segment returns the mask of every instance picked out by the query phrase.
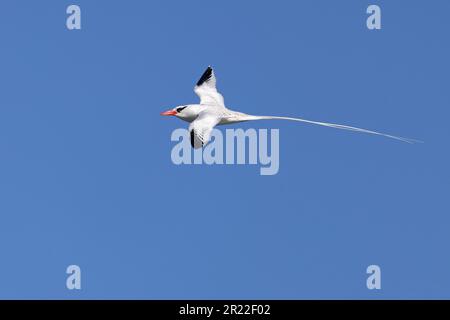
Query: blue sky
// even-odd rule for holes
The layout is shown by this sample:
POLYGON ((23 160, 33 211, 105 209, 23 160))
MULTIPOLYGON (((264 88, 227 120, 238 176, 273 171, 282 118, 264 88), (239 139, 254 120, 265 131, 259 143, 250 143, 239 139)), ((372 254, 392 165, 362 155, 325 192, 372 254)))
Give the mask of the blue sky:
POLYGON ((1 57, 0 88, 0 298, 117 298, 132 299, 263 298, 270 299, 331 298, 450 298, 450 233, 448 121, 450 114, 448 1, 82 1, 9 1, 2 1, 0 13, 1 57), (415 146, 380 137, 290 122, 265 122, 236 124, 234 128, 280 128, 280 170, 276 176, 260 176, 258 166, 175 166, 170 160, 172 130, 187 125, 177 119, 159 117, 159 112, 174 106, 199 101, 191 89, 207 65, 214 65, 220 90, 228 107, 252 114, 276 114, 353 125, 426 141, 415 146), (82 31, 66 30, 66 6, 77 3, 82 9, 82 31), (379 4, 382 11, 382 30, 370 32, 365 25, 367 5, 379 4), (69 291, 65 287, 67 265, 78 264, 82 271, 82 291, 69 291), (366 268, 375 263, 382 269, 382 290, 366 289, 366 268))

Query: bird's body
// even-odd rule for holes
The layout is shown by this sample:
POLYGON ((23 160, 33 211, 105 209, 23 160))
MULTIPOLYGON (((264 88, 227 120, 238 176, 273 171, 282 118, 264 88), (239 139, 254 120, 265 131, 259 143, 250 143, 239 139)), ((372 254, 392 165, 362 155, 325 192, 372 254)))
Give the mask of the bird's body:
POLYGON ((273 119, 280 120, 288 120, 301 122, 341 129, 379 135, 410 143, 417 142, 416 140, 399 137, 373 131, 349 126, 330 123, 313 121, 299 118, 272 116, 260 116, 250 115, 228 109, 225 105, 223 97, 216 89, 216 79, 212 68, 208 67, 197 83, 194 89, 195 93, 200 97, 200 104, 192 104, 180 106, 161 113, 163 115, 172 115, 190 123, 189 128, 192 148, 200 148, 208 143, 212 130, 215 126, 255 120, 269 120, 273 119))

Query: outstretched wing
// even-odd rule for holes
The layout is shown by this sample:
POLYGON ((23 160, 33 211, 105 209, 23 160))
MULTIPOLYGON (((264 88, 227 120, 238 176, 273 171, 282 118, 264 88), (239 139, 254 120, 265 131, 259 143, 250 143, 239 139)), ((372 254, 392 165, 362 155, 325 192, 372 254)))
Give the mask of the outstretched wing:
POLYGON ((220 121, 220 118, 216 114, 206 111, 202 111, 199 115, 189 126, 190 138, 191 144, 194 149, 197 149, 202 147, 208 143, 213 129, 220 121))
POLYGON ((200 100, 200 104, 209 105, 215 105, 224 107, 224 99, 222 95, 217 91, 216 86, 216 78, 213 69, 209 66, 203 74, 197 83, 194 89, 195 93, 199 96, 200 100))

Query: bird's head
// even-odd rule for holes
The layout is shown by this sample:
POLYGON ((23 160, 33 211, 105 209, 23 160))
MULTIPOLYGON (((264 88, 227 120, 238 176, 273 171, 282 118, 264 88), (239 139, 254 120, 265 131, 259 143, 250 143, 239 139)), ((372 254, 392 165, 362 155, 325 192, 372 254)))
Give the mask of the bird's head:
POLYGON ((183 111, 187 106, 178 106, 176 107, 168 110, 161 113, 161 115, 166 116, 175 116, 182 113, 183 111))
POLYGON ((189 105, 181 105, 183 106, 178 106, 172 109, 170 109, 161 113, 161 115, 166 116, 175 116, 184 120, 189 120, 189 119, 197 117, 199 110, 196 110, 189 105))

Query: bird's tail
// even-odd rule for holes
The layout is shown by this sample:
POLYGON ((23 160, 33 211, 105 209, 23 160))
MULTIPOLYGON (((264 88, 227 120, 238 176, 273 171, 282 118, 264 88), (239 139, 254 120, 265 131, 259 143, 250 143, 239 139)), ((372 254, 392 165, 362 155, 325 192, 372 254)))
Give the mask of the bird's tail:
POLYGON ((415 143, 421 143, 422 141, 390 135, 388 134, 378 132, 360 128, 344 125, 330 123, 314 121, 298 118, 287 117, 271 116, 260 116, 246 115, 246 120, 286 120, 295 121, 312 124, 324 126, 333 128, 346 130, 365 133, 383 136, 401 141, 412 144, 415 143))

